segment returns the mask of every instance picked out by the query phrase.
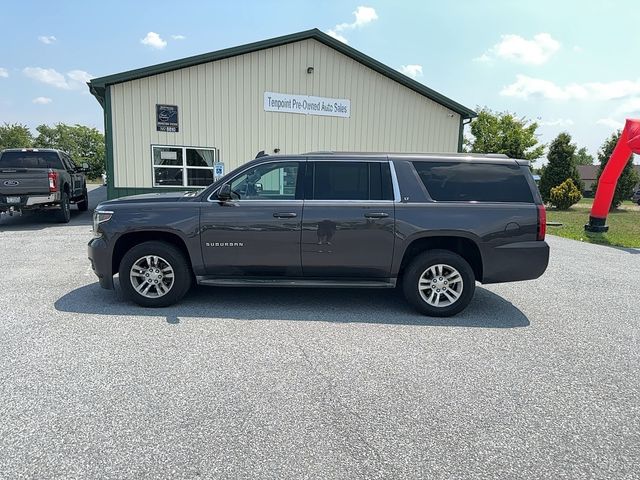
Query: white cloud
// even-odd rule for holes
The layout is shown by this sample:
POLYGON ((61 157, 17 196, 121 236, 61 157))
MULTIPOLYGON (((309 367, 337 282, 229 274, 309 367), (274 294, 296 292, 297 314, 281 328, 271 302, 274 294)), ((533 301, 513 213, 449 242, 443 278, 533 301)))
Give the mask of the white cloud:
POLYGON ((154 32, 148 32, 144 38, 140 40, 141 43, 155 49, 161 49, 166 48, 167 42, 161 38, 159 34, 154 32))
POLYGON ((606 126, 614 130, 621 129, 624 125, 623 123, 610 118, 604 118, 597 120, 597 124, 606 126))
POLYGON ((170 35, 173 40, 185 40, 186 38, 186 36, 179 34, 170 35))
POLYGON ((361 27, 379 18, 374 8, 370 7, 362 6, 358 6, 353 13, 355 17, 355 21, 351 23, 342 23, 335 26, 335 31, 341 31, 353 29, 361 27))
POLYGON ((23 69, 23 74, 28 77, 45 84, 64 90, 81 90, 86 89, 86 82, 94 77, 87 72, 80 70, 74 70, 70 71, 65 75, 53 69, 46 69, 39 67, 27 67, 23 69))
POLYGON ((93 78, 95 78, 92 75, 85 71, 79 70, 72 70, 67 73, 68 78, 70 79, 70 83, 75 82, 82 84, 83 86, 93 78))
POLYGON ((401 73, 414 79, 423 75, 422 65, 412 64, 407 65, 402 65, 399 70, 401 73))
POLYGON ((348 42, 345 36, 338 32, 342 32, 362 27, 378 19, 377 13, 373 7, 362 6, 358 6, 354 12, 352 12, 355 17, 354 21, 350 23, 343 23, 337 24, 334 28, 327 30, 327 34, 340 41, 347 44, 348 42))
POLYGON ((38 67, 27 67, 23 69, 23 73, 28 77, 43 83, 59 88, 68 90, 70 88, 63 74, 58 72, 54 69, 46 69, 38 67))
POLYGON ((51 44, 52 44, 57 40, 55 36, 51 35, 52 36, 38 36, 38 40, 43 43, 48 45, 51 44))
POLYGON ((8 71, 4 68, 0 68, 0 78, 8 78, 9 76, 9 75, 8 71))
POLYGON ((549 126, 566 127, 574 125, 574 121, 570 119, 567 119, 559 118, 557 119, 545 121, 540 121, 537 123, 541 126, 549 126))
POLYGON ((32 103, 44 105, 52 103, 52 99, 47 97, 37 97, 32 100, 32 103))
POLYGON ((501 42, 496 44, 479 57, 475 58, 474 61, 487 63, 499 58, 529 65, 541 65, 547 62, 560 48, 561 44, 548 33, 540 33, 535 35, 532 40, 528 40, 518 35, 512 34, 501 35, 501 42))
POLYGON ((533 97, 540 97, 555 100, 587 99, 594 100, 609 100, 622 98, 640 94, 640 79, 636 81, 625 80, 608 82, 599 82, 573 83, 562 86, 551 81, 518 74, 514 83, 506 86, 501 90, 500 95, 526 99, 533 97))
POLYGON ((627 99, 617 110, 617 113, 622 114, 627 114, 636 113, 640 112, 640 97, 635 97, 627 99))
POLYGON ((348 44, 348 40, 342 35, 338 33, 331 29, 328 29, 326 33, 332 37, 346 44, 348 44))

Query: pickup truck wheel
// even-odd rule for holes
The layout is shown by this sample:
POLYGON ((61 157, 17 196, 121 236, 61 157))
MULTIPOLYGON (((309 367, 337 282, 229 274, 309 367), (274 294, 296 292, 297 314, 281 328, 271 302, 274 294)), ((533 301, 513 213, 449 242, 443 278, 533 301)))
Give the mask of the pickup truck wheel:
POLYGON ((78 208, 79 211, 87 211, 89 206, 88 195, 88 193, 86 187, 83 191, 83 195, 81 200, 77 201, 76 204, 78 208))
POLYGON ((435 250, 421 254, 415 258, 405 272, 403 279, 403 286, 404 294, 409 303, 422 313, 429 316, 440 317, 452 316, 462 311, 469 303, 474 295, 475 287, 475 276, 471 267, 464 258, 452 252, 445 250, 435 250))
POLYGON ((62 191, 60 201, 60 208, 57 213, 58 222, 63 223, 69 223, 71 217, 70 208, 70 202, 68 194, 62 191))
POLYGON ((129 250, 124 256, 120 264, 119 271, 120 285, 126 297, 144 307, 166 307, 179 301, 187 292, 191 285, 191 273, 189 264, 180 250, 167 243, 155 241, 149 241, 136 246, 129 250))

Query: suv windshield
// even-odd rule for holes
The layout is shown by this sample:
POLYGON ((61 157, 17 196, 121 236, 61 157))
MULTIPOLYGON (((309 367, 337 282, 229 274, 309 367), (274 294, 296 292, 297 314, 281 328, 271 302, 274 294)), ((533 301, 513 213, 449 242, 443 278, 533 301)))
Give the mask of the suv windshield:
POLYGON ((0 169, 12 168, 42 168, 63 169, 62 163, 57 153, 56 152, 38 151, 8 151, 0 154, 0 169))

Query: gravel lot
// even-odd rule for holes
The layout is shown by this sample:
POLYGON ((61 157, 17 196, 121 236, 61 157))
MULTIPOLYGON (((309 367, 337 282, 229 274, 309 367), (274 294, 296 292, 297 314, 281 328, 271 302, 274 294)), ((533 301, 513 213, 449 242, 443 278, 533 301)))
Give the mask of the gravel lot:
MULTIPOLYGON (((0 478, 9 478, 415 478, 521 478, 526 479, 639 478, 640 458, 640 252, 592 245, 551 237, 552 257, 548 272, 537 281, 482 287, 463 315, 447 320, 416 316, 396 291, 197 288, 177 307, 150 311, 122 301, 117 292, 100 290, 86 258, 86 244, 90 237, 90 214, 75 213, 71 224, 62 226, 40 218, 0 218, 0 313, 0 478)), ((103 187, 91 192, 93 203, 105 193, 103 187)))

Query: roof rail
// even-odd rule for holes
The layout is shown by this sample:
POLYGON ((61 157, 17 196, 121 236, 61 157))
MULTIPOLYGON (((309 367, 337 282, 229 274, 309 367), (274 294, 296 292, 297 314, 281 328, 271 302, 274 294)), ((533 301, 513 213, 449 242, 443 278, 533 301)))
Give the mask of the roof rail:
POLYGON ((465 152, 461 153, 453 152, 450 153, 446 152, 429 152, 425 153, 415 152, 364 152, 342 151, 313 151, 304 153, 301 155, 395 155, 438 156, 469 157, 467 156, 480 157, 509 159, 508 155, 499 153, 477 153, 465 152))

